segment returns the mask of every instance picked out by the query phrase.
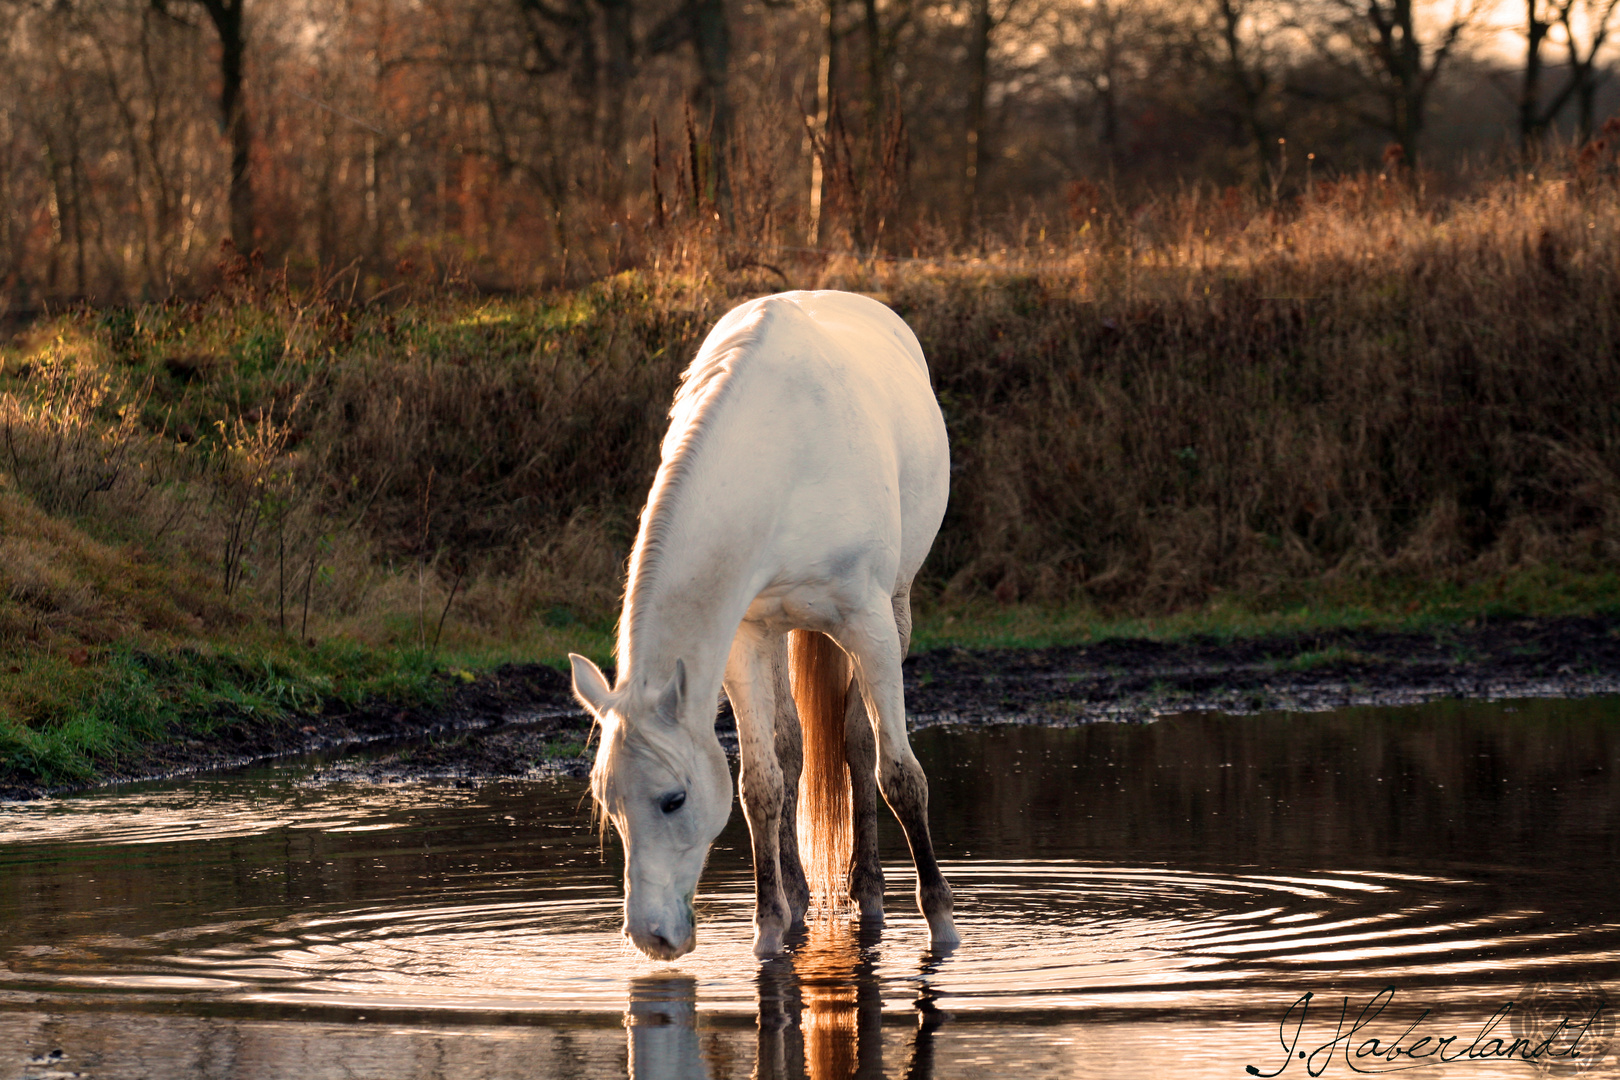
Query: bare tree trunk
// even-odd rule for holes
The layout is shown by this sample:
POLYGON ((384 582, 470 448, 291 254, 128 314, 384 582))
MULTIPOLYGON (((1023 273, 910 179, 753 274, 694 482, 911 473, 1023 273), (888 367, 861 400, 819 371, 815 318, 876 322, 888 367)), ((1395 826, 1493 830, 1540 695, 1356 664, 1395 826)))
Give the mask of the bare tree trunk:
POLYGON ((84 212, 84 189, 82 160, 78 137, 78 124, 74 123, 71 135, 73 140, 69 150, 67 166, 71 199, 77 292, 81 296, 88 296, 89 289, 87 269, 84 212))
MULTIPOLYGON (((0 106, 0 147, 4 152, 4 158, 0 160, 0 283, 21 277, 27 260, 26 254, 20 247, 21 236, 16 214, 14 137, 13 128, 13 115, 9 107, 0 106)), ((0 295, 0 311, 16 301, 16 296, 0 295)))
POLYGON ((964 170, 962 221, 964 236, 972 231, 978 220, 980 204, 989 78, 989 56, 994 25, 990 8, 990 0, 973 0, 970 22, 970 35, 968 53, 968 84, 969 92, 964 170))
POLYGON ((1239 96, 1243 108, 1245 125, 1248 129, 1254 160, 1254 173, 1257 183, 1264 179, 1266 172, 1266 156, 1274 140, 1262 117, 1263 98, 1266 87, 1266 77, 1263 71, 1251 73, 1244 59, 1240 33, 1244 10, 1241 0, 1217 0, 1221 35, 1226 51, 1227 76, 1239 96))
POLYGON ((1101 108, 1102 128, 1099 138, 1103 148, 1111 179, 1117 172, 1121 164, 1118 109, 1117 95, 1113 83, 1110 81, 1097 92, 1101 108))
POLYGON ((1594 113, 1595 99, 1600 77, 1595 61, 1605 45, 1613 18, 1620 0, 1603 0, 1599 3, 1589 3, 1586 8, 1590 46, 1583 58, 1573 23, 1574 0, 1565 0, 1558 17, 1565 31, 1571 74, 1571 84, 1576 96, 1579 140, 1583 144, 1590 141, 1594 128, 1594 113))
POLYGON ((65 245, 65 197, 61 164, 52 139, 47 132, 42 132, 43 137, 45 173, 48 186, 47 207, 51 226, 44 288, 49 295, 58 291, 61 275, 61 254, 65 245))
POLYGON ((694 95, 695 111, 700 119, 706 118, 709 126, 709 149, 716 205, 729 217, 730 199, 728 170, 732 120, 729 93, 730 26, 724 0, 691 0, 692 38, 699 65, 700 77, 694 95))
POLYGON ((338 212, 335 198, 338 179, 339 140, 334 113, 323 110, 320 115, 320 132, 317 143, 320 163, 318 187, 314 193, 315 245, 314 253, 316 266, 323 268, 336 261, 339 231, 338 212))
POLYGON ((1101 123, 1099 140, 1104 152, 1108 172, 1111 179, 1116 176, 1121 166, 1119 101, 1120 97, 1121 40, 1122 34, 1121 13, 1106 0, 1094 4, 1093 15, 1101 32, 1101 50, 1097 59, 1096 70, 1090 81, 1099 107, 1101 123))
POLYGON ((214 26, 221 48, 220 66, 221 86, 219 101, 222 121, 229 141, 229 183, 228 196, 231 239, 238 251, 246 253, 254 247, 254 202, 251 177, 252 130, 244 96, 246 51, 247 46, 243 12, 244 0, 198 0, 214 26))
POLYGON ((44 142, 44 161, 47 186, 47 208, 50 225, 50 235, 47 245, 47 256, 44 281, 45 292, 49 295, 56 292, 61 273, 60 258, 64 233, 62 214, 62 198, 60 178, 60 168, 48 137, 44 142))
POLYGON ((1545 125, 1540 107, 1540 79, 1542 68, 1541 48, 1551 24, 1539 16, 1543 0, 1527 0, 1526 58, 1518 109, 1519 142, 1521 157, 1528 161, 1538 143, 1545 125))
POLYGON ((1403 159, 1410 166, 1415 167, 1418 159, 1418 140, 1423 126, 1426 91, 1421 54, 1422 46, 1415 32, 1411 0, 1393 0, 1391 32, 1386 38, 1390 55, 1389 71, 1396 85, 1392 96, 1394 133, 1403 153, 1403 159))
POLYGON ((1577 92, 1577 117, 1579 142, 1583 145, 1591 141, 1594 130, 1594 117, 1595 99, 1600 79, 1595 67, 1589 62, 1581 74, 1581 79, 1577 92))
POLYGON ((600 121, 601 143, 608 168, 604 183, 604 198, 618 213, 623 211, 624 176, 627 165, 626 126, 626 98, 634 71, 634 48, 631 0, 597 0, 603 14, 605 69, 600 121))
POLYGON ((838 36, 837 23, 839 0, 825 0, 821 18, 821 52, 818 64, 815 129, 821 145, 812 145, 810 202, 810 240, 813 245, 820 246, 826 242, 826 160, 833 88, 835 84, 838 36))
MULTIPOLYGON (((73 100, 70 96, 63 102, 64 110, 49 120, 50 126, 40 130, 51 187, 50 201, 53 225, 53 248, 63 249, 71 242, 74 285, 72 293, 82 296, 87 292, 86 242, 83 215, 83 176, 79 118, 74 111, 73 100)), ((60 281, 54 250, 50 283, 55 288, 60 281)))
POLYGON ((880 23, 876 0, 863 0, 863 27, 867 60, 866 113, 865 120, 869 139, 875 151, 879 146, 882 138, 882 113, 885 88, 885 65, 880 23))

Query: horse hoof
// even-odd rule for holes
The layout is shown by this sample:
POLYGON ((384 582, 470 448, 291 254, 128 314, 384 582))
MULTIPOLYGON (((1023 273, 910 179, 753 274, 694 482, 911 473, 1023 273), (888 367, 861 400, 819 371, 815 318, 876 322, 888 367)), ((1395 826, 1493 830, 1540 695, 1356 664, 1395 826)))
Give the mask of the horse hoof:
POLYGON ((781 954, 783 950, 783 932, 777 929, 757 928, 753 949, 753 953, 757 959, 767 959, 781 954))
POLYGON ((960 937, 954 926, 951 916, 943 915, 930 920, 931 946, 935 951, 951 951, 960 945, 960 937))

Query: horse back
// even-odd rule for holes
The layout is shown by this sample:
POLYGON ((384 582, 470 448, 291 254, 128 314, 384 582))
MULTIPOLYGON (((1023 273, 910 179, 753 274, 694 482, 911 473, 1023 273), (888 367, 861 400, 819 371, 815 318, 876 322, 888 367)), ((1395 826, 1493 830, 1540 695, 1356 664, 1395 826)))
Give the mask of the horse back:
MULTIPOLYGON (((723 376, 715 399, 704 407, 693 394, 685 424, 701 426, 711 446, 704 471, 724 478, 711 488, 725 494, 715 509, 770 532, 765 561, 803 573, 819 567, 830 575, 854 558, 877 558, 899 585, 916 573, 939 527, 948 491, 948 450, 944 426, 919 343, 901 318, 877 301, 847 292, 797 292, 763 298, 737 308, 718 324, 694 363, 681 392, 723 376)), ((681 440, 682 399, 678 398, 670 440, 681 440)))

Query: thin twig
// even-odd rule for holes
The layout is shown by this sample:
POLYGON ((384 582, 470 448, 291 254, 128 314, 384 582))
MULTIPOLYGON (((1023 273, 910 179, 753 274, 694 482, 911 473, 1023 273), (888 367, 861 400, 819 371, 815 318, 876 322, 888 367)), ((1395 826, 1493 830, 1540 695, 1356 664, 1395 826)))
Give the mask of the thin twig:
POLYGON ((443 608, 437 624, 435 635, 431 649, 431 653, 436 656, 442 629, 449 610, 459 588, 460 583, 465 573, 465 565, 458 568, 452 588, 443 608))

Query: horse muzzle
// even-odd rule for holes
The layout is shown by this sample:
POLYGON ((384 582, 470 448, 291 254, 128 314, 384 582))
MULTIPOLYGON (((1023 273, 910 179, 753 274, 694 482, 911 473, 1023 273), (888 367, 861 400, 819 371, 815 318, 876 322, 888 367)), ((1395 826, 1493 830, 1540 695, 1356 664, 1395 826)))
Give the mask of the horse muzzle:
POLYGON ((693 950, 695 943, 695 929, 690 919, 685 921, 680 927, 670 926, 657 920, 636 925, 627 922, 623 931, 639 951, 656 960, 671 961, 693 950))

